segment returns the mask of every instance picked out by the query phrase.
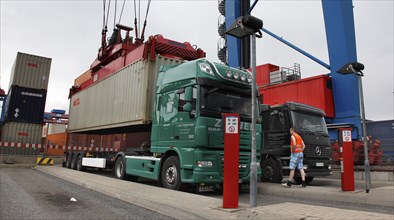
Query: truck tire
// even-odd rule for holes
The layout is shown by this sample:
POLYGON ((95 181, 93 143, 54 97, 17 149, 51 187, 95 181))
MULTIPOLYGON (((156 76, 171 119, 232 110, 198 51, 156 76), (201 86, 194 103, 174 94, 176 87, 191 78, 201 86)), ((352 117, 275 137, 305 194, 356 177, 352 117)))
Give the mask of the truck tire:
POLYGON ((139 177, 126 174, 126 165, 124 157, 120 156, 116 161, 115 165, 113 169, 114 174, 116 178, 124 180, 137 181, 139 177))
POLYGON ((70 168, 76 170, 77 168, 78 154, 73 154, 71 161, 71 163, 70 168))
POLYGON ((177 190, 179 190, 181 187, 180 168, 180 165, 179 158, 176 156, 169 156, 165 161, 161 170, 161 179, 163 187, 170 189, 177 190))
POLYGON ((282 180, 282 172, 278 163, 275 159, 271 158, 267 158, 269 159, 265 159, 261 164, 262 174, 262 180, 265 182, 280 183, 282 180))
POLYGON ((66 162, 66 166, 67 168, 71 168, 71 162, 73 153, 72 155, 71 151, 67 156, 66 162))
POLYGON ((126 168, 125 159, 121 156, 117 158, 114 169, 114 174, 116 178, 121 179, 125 179, 126 172, 126 168))
POLYGON ((78 157, 77 161, 76 168, 78 171, 85 171, 86 166, 85 168, 82 164, 83 153, 82 155, 81 153, 78 157))
MULTIPOLYGON (((305 181, 308 186, 312 181, 313 181, 314 177, 315 176, 306 176, 305 181)), ((301 177, 294 177, 294 179, 297 184, 301 184, 302 182, 302 181, 301 177)))

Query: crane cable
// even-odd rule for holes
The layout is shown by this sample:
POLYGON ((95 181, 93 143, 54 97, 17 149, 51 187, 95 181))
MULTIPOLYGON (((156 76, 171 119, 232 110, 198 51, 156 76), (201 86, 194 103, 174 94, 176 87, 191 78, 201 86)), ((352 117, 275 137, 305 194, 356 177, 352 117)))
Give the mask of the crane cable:
POLYGON ((119 22, 118 23, 120 24, 123 13, 124 8, 126 0, 124 0, 122 7, 121 14, 120 12, 119 22))
POLYGON ((136 4, 136 0, 134 0, 134 10, 135 16, 134 20, 135 32, 135 37, 138 38, 138 32, 137 23, 137 19, 136 4))
POLYGON ((106 12, 106 0, 103 0, 103 23, 102 36, 101 45, 102 43, 102 47, 103 49, 106 45, 106 34, 108 30, 107 28, 108 20, 108 16, 110 5, 110 0, 109 3, 108 7, 107 18, 105 14, 106 12))
MULTIPOLYGON (((109 14, 110 8, 111 0, 109 0, 107 14, 106 19, 105 26, 107 29, 109 14)), ((104 9, 105 11, 105 7, 104 5, 104 9)), ((105 3, 105 0, 104 1, 105 3)))
POLYGON ((114 24, 114 30, 116 26, 116 21, 117 7, 117 0, 115 0, 115 5, 114 18, 114 22, 113 20, 114 24))
POLYGON ((143 29, 141 34, 141 38, 142 42, 144 40, 144 36, 145 28, 147 23, 147 19, 150 7, 151 0, 148 0, 148 4, 147 8, 144 22, 143 27, 143 29))

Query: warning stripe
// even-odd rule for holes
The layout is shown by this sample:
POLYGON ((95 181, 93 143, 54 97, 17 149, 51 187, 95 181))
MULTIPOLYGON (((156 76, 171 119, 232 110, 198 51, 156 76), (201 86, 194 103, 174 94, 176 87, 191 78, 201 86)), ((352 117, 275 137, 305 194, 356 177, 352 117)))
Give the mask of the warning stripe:
POLYGON ((54 145, 49 145, 49 146, 38 144, 23 143, 7 142, 0 142, 0 147, 12 147, 23 148, 42 149, 61 149, 65 151, 97 151, 106 152, 113 151, 117 152, 118 150, 119 149, 109 148, 89 147, 75 146, 68 146, 62 145, 64 146, 54 145))
POLYGON ((52 165, 54 164, 54 160, 51 158, 43 157, 45 158, 37 158, 36 164, 39 165, 52 165))

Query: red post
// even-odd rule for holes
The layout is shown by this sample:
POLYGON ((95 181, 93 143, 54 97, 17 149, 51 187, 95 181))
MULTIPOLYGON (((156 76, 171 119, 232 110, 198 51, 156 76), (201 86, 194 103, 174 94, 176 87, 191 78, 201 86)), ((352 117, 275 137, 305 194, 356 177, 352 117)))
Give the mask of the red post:
POLYGON ((238 208, 239 178, 239 155, 240 133, 240 121, 239 114, 229 114, 225 113, 224 116, 224 153, 224 171, 223 194, 223 208, 238 208))
POLYGON ((353 144, 352 139, 351 128, 341 128, 340 131, 340 137, 339 137, 342 143, 340 145, 341 159, 340 157, 341 169, 341 183, 342 191, 354 191, 355 189, 354 176, 354 170, 353 149, 353 144))

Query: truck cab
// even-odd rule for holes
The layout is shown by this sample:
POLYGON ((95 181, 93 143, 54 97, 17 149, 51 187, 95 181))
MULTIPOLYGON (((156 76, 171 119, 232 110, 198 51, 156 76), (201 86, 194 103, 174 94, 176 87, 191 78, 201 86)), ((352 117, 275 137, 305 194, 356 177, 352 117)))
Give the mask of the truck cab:
MULTIPOLYGON (((126 156, 126 167, 125 174, 158 180, 166 188, 178 190, 182 184, 191 184, 196 185, 198 191, 211 191, 216 184, 222 184, 224 171, 224 130, 223 113, 239 113, 241 122, 240 132, 239 173, 239 184, 248 183, 250 179, 251 147, 251 73, 202 59, 201 59, 174 66, 170 65, 163 65, 158 74, 152 111, 150 157, 126 156)), ((256 130, 258 161, 260 160, 261 138, 261 125, 257 125, 256 130)), ((258 168, 258 175, 261 176, 261 170, 258 168)))
MULTIPOLYGON (((324 118, 324 112, 321 110, 308 105, 292 102, 286 102, 285 104, 272 106, 263 105, 263 110, 261 111, 263 130, 263 139, 264 147, 262 151, 262 161, 261 166, 263 174, 263 181, 281 182, 283 177, 289 175, 290 143, 290 137, 289 128, 294 127, 296 131, 303 139, 306 146, 304 153, 304 169, 307 175, 306 182, 310 183, 315 176, 327 176, 332 174, 331 165, 331 150, 329 137, 324 118)), ((297 170, 295 177, 296 182, 300 181, 300 175, 297 170)))

